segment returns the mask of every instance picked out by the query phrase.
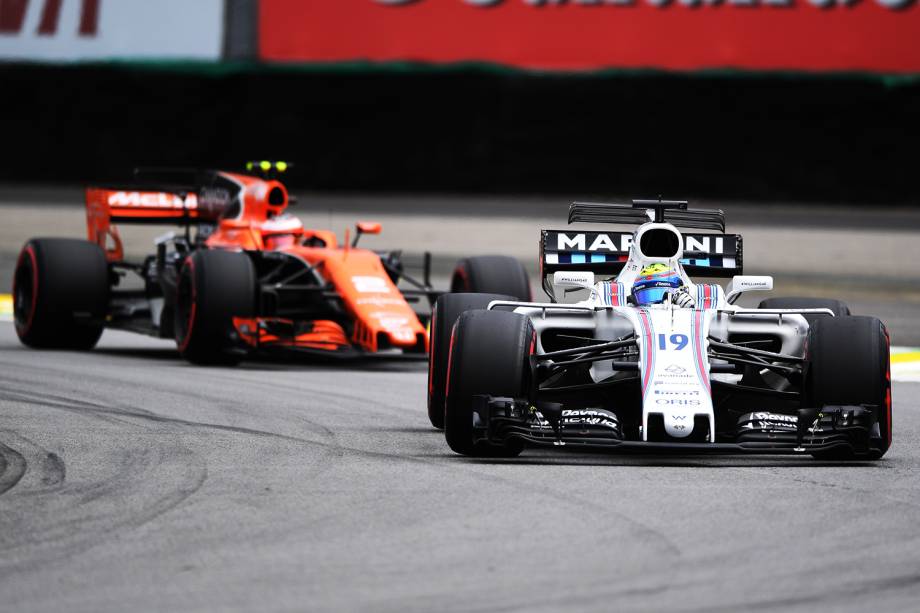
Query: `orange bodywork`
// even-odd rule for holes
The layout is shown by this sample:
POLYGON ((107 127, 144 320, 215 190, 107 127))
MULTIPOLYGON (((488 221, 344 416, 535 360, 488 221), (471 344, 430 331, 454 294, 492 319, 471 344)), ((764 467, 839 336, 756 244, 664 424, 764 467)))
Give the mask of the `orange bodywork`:
POLYGON ((287 191, 280 182, 244 175, 220 172, 219 177, 239 187, 233 202, 217 210, 200 194, 190 193, 184 197, 170 192, 115 190, 93 187, 86 189, 88 239, 101 246, 110 262, 123 261, 125 252, 115 223, 152 223, 179 224, 189 221, 216 224, 205 242, 208 248, 253 251, 273 251, 285 253, 310 265, 318 276, 336 291, 344 308, 354 321, 350 337, 337 322, 326 320, 300 322, 296 334, 277 334, 278 324, 295 329, 293 321, 272 318, 234 319, 241 340, 253 347, 285 346, 327 351, 356 347, 368 352, 389 348, 428 352, 428 333, 407 301, 388 275, 376 253, 339 243, 334 231, 305 228, 298 218, 284 214, 289 202, 287 191))

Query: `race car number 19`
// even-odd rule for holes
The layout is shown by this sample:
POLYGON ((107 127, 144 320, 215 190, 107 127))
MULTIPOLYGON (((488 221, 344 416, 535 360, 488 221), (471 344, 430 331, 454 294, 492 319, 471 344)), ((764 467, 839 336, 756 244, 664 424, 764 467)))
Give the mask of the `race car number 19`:
POLYGON ((658 334, 658 344, 660 350, 668 350, 668 340, 670 344, 675 346, 675 351, 683 350, 688 344, 689 340, 687 335, 681 334, 672 334, 669 338, 664 334, 658 334))

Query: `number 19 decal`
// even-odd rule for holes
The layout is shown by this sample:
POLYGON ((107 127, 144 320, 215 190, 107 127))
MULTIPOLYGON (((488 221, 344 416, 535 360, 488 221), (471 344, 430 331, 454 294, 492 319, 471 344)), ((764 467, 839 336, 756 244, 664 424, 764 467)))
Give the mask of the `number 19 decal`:
POLYGON ((687 335, 681 334, 672 334, 669 338, 664 334, 658 334, 658 344, 660 350, 668 350, 668 341, 678 351, 683 349, 688 345, 689 339, 687 335))

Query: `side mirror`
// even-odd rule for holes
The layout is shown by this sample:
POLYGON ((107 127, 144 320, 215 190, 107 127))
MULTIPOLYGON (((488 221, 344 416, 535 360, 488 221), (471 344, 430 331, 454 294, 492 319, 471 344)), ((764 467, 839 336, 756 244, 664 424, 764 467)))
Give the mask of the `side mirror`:
POLYGON ((382 230, 382 225, 377 222, 373 222, 361 221, 356 224, 356 229, 358 234, 374 234, 372 235, 380 234, 382 230))
POLYGON ((735 275, 729 284, 726 291, 726 300, 729 304, 733 304, 743 293, 750 291, 768 291, 773 289, 773 277, 771 276, 735 275))
POLYGON ((596 276, 593 272, 577 271, 556 271, 553 275, 552 290, 553 300, 559 300, 556 296, 556 287, 563 288, 563 296, 569 292, 585 289, 592 293, 596 276))
POLYGON ((359 221, 356 225, 356 232, 355 237, 350 247, 355 247, 363 234, 367 234, 376 235, 380 234, 382 230, 382 226, 379 222, 359 221))
POLYGON ((593 272, 573 271, 556 271, 553 275, 553 286, 569 289, 593 289, 595 281, 595 276, 593 272))

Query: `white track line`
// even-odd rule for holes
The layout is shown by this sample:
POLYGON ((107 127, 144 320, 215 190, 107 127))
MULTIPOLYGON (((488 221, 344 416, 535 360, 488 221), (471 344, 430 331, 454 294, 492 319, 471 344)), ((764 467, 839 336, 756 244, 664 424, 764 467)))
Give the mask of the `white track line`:
POLYGON ((920 348, 896 347, 891 347, 891 368, 892 380, 896 381, 911 382, 920 382, 920 348))

